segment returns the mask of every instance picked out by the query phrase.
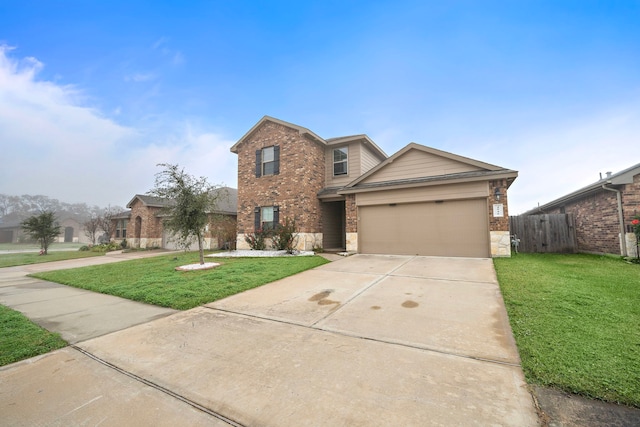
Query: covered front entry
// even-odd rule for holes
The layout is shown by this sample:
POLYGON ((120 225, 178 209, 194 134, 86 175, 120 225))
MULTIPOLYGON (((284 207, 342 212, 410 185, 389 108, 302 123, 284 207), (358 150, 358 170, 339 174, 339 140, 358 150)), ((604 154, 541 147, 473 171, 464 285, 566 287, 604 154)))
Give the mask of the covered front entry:
POLYGON ((358 226, 359 248, 360 253, 436 256, 469 257, 490 257, 490 240, 488 226, 488 211, 486 197, 477 199, 433 201, 427 202, 363 206, 359 207, 359 222, 358 226))
POLYGON ((322 244, 324 249, 330 251, 338 250, 343 251, 345 250, 345 225, 346 221, 345 216, 345 201, 322 202, 323 218, 323 240, 322 244))

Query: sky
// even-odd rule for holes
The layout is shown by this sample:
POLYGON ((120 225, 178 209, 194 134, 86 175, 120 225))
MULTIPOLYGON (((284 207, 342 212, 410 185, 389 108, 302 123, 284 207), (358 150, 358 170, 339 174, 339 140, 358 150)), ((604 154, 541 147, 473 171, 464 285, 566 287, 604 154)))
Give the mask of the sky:
POLYGON ((105 206, 125 206, 133 196, 152 190, 159 163, 179 164, 192 176, 205 176, 210 183, 237 187, 237 157, 228 149, 266 114, 307 128, 324 138, 365 133, 390 155, 412 142, 519 171, 519 176, 509 190, 509 213, 517 215, 598 180, 600 173, 617 172, 640 162, 640 53, 640 0, 386 1, 211 1, 110 1, 0 0, 0 193, 11 195, 45 195, 63 202, 105 206))

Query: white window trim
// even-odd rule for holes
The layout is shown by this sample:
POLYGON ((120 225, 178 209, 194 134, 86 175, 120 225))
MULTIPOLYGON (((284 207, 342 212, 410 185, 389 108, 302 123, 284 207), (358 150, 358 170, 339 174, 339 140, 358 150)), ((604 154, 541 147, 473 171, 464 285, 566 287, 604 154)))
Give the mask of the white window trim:
POLYGON ((273 164, 273 168, 275 171, 275 151, 274 146, 269 146, 271 147, 266 147, 262 148, 261 164, 261 168, 262 176, 274 175, 274 171, 270 173, 266 173, 265 170, 265 166, 269 163, 273 164), (271 154, 272 160, 268 161, 265 161, 265 151, 270 149, 271 150, 271 154))
POLYGON ((335 148, 332 151, 332 160, 333 176, 339 176, 348 175, 349 167, 349 152, 348 145, 347 147, 343 147, 335 148), (346 151, 346 158, 347 159, 336 162, 335 159, 335 151, 338 151, 336 150, 342 151, 346 151), (335 171, 335 166, 339 163, 345 163, 345 172, 343 173, 336 174, 335 171))

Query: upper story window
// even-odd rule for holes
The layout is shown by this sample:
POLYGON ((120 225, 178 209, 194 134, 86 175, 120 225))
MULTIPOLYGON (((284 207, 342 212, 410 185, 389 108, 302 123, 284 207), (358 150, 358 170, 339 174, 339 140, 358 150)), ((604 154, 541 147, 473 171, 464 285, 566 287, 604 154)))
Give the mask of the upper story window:
POLYGON ((279 146, 269 146, 256 151, 256 169, 255 167, 256 177, 268 175, 274 175, 279 174, 279 146))
POLYGON ((348 172, 348 147, 338 148, 333 150, 333 176, 342 175, 346 175, 348 172))

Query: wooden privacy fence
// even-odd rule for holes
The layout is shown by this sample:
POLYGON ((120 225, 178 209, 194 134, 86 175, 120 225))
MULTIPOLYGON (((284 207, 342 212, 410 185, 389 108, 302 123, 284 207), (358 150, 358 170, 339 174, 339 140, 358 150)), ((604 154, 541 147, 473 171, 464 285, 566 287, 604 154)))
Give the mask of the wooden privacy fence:
POLYGON ((512 246, 517 245, 517 252, 536 253, 572 253, 576 252, 576 245, 575 222, 572 214, 546 214, 542 215, 523 215, 510 217, 510 232, 512 236, 512 246))

